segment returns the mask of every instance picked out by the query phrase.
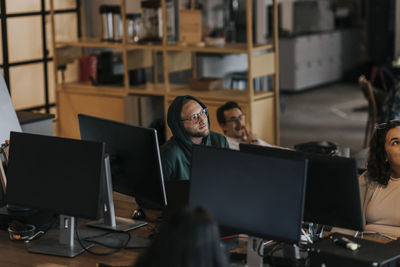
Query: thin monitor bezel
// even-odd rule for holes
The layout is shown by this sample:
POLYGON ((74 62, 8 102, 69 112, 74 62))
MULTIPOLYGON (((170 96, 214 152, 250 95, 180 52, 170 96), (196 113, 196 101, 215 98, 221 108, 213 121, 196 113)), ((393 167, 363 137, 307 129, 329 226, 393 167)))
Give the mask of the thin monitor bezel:
MULTIPOLYGON (((301 196, 299 200, 294 202, 296 205, 298 219, 292 225, 297 225, 295 231, 297 233, 290 237, 279 236, 269 230, 265 230, 265 232, 261 232, 260 230, 253 230, 249 228, 246 228, 241 225, 231 225, 230 223, 236 224, 235 220, 230 221, 229 223, 217 221, 221 227, 243 233, 253 236, 271 239, 288 243, 297 244, 300 242, 303 212, 305 193, 306 174, 307 168, 306 169, 307 161, 308 160, 296 158, 297 159, 284 159, 286 162, 293 161, 300 165, 304 173, 301 176, 300 187, 291 187, 296 189, 301 196)), ((194 200, 197 196, 193 196, 194 189, 197 185, 197 180, 193 174, 197 164, 201 164, 202 169, 209 164, 205 162, 198 162, 196 155, 196 150, 212 150, 217 152, 222 152, 219 158, 224 158, 223 153, 231 153, 239 155, 242 155, 242 158, 246 157, 250 160, 256 158, 259 160, 264 160, 265 156, 233 150, 213 147, 193 145, 190 189, 189 198, 189 203, 197 205, 199 201, 194 200)), ((244 166, 240 166, 242 165, 233 163, 231 166, 238 167, 237 171, 244 166)), ((232 212, 236 212, 240 215, 240 211, 236 210, 232 207, 232 212)), ((209 197, 210 192, 204 192, 205 197, 209 197)), ((221 199, 221 201, 226 201, 226 199, 221 199)), ((247 208, 251 211, 251 206, 247 208)), ((210 188, 214 185, 210 184, 210 188)), ((203 208, 210 208, 210 206, 203 208)), ((245 167, 243 170, 247 170, 245 167)), ((249 195, 249 192, 245 193, 249 195)), ((260 203, 256 204, 260 206, 260 203)))
MULTIPOLYGON (((105 124, 109 127, 118 127, 119 129, 123 128, 137 131, 138 130, 152 134, 152 141, 153 139, 155 157, 158 163, 156 167, 158 169, 157 174, 159 176, 156 182, 158 184, 160 192, 163 195, 158 200, 153 202, 161 201, 157 203, 161 208, 167 206, 167 200, 164 180, 161 162, 161 159, 158 141, 157 132, 155 129, 138 126, 107 119, 93 116, 85 114, 78 114, 79 126, 80 130, 81 138, 86 140, 101 141, 106 144, 106 152, 108 151, 108 147, 110 142, 118 142, 122 141, 117 139, 106 137, 110 140, 104 140, 104 138, 98 138, 98 136, 91 138, 96 134, 95 132, 87 133, 83 132, 89 129, 82 129, 84 124, 90 121, 90 123, 99 123, 104 125, 99 128, 102 128, 105 124), (92 137, 86 137, 84 136, 91 133, 92 137)), ((137 198, 137 192, 132 191, 135 189, 125 188, 121 189, 122 186, 114 184, 118 181, 114 178, 112 182, 113 191, 114 191, 137 198)), ((131 138, 135 138, 134 136, 131 138)), ((127 179, 126 177, 123 179, 127 179)))
MULTIPOLYGON (((284 157, 306 157, 309 161, 308 167, 309 169, 308 174, 304 214, 304 221, 331 226, 352 229, 358 231, 363 231, 364 229, 360 196, 358 174, 356 160, 352 158, 304 153, 299 151, 281 148, 260 146, 248 144, 240 144, 239 146, 242 151, 246 151, 252 153, 284 157), (353 200, 345 206, 348 207, 350 204, 352 211, 348 212, 357 215, 358 219, 353 216, 347 216, 347 218, 353 218, 350 223, 345 217, 340 223, 336 218, 328 218, 331 214, 327 209, 322 207, 324 202, 315 196, 327 196, 326 203, 335 202, 335 198, 342 200, 347 191, 347 198, 353 200), (336 179, 343 179, 342 183, 347 185, 346 188, 351 187, 351 190, 340 192, 330 190, 326 190, 326 194, 314 194, 315 190, 320 190, 313 185, 313 181, 320 183, 319 179, 327 179, 325 185, 328 189, 330 183, 337 181, 336 179), (323 167, 329 165, 337 171, 343 170, 345 166, 352 166, 352 172, 345 175, 340 175, 335 179, 329 176, 332 174, 323 167), (321 206, 320 214, 310 212, 315 205, 321 206), (318 177, 313 177, 317 166, 321 173, 318 177), (348 176, 352 176, 353 180, 347 180, 348 176), (319 168, 318 165, 323 165, 319 168)), ((338 206, 337 209, 343 209, 344 207, 338 206)))

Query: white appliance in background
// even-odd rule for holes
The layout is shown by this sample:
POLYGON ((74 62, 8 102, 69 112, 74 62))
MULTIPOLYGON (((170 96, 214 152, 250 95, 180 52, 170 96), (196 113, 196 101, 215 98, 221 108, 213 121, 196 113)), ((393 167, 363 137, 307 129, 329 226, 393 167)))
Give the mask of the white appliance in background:
POLYGON ((10 135, 10 131, 22 132, 22 130, 9 94, 5 81, 2 75, 0 73, 0 144, 4 143, 5 140, 9 140, 10 135))
POLYGON ((340 79, 345 71, 350 70, 359 63, 360 53, 359 47, 361 35, 361 30, 357 28, 341 30, 317 33, 284 38, 282 36, 279 41, 279 60, 280 86, 281 90, 290 91, 299 91, 317 86, 322 84, 336 81, 340 79))

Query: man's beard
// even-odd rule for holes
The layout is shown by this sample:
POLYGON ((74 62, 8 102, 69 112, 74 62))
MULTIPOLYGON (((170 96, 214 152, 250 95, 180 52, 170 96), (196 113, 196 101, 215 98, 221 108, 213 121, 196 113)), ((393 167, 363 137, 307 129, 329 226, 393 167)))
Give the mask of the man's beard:
POLYGON ((204 137, 208 136, 209 132, 209 129, 206 130, 208 131, 203 132, 193 131, 187 130, 189 136, 192 137, 204 137))
POLYGON ((243 138, 245 135, 245 133, 243 129, 246 127, 243 126, 239 126, 241 127, 236 127, 235 129, 236 131, 235 136, 237 138, 243 138), (243 130, 241 133, 242 134, 236 134, 236 133, 240 131, 243 130))
POLYGON ((245 126, 239 126, 234 128, 236 129, 234 130, 239 131, 245 128, 245 126))

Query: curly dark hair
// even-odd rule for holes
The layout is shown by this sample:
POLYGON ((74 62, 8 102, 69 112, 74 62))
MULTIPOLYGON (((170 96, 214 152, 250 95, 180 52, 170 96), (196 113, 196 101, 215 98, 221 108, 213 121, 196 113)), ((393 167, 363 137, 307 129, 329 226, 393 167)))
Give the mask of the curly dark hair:
POLYGON ((241 110, 240 106, 235 102, 233 101, 229 101, 224 104, 217 109, 217 117, 218 123, 224 125, 226 121, 225 120, 224 111, 231 110, 229 109, 237 108, 240 110, 241 110))
POLYGON ((378 182, 380 184, 385 186, 387 185, 391 175, 391 170, 389 162, 387 160, 385 146, 387 132, 391 129, 400 126, 400 120, 396 120, 385 123, 379 124, 373 135, 371 139, 367 164, 367 175, 369 180, 378 182))

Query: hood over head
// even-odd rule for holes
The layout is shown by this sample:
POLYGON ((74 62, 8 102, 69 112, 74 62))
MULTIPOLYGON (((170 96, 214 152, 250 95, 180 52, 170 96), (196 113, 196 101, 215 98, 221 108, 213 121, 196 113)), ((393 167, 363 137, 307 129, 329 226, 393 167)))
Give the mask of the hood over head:
MULTIPOLYGON (((179 96, 175 98, 169 107, 167 117, 167 122, 170 129, 173 135, 173 139, 181 146, 186 153, 190 153, 193 143, 190 138, 185 129, 181 117, 182 108, 184 104, 185 100, 189 99, 197 102, 204 108, 206 108, 206 105, 196 98, 189 95, 179 96)), ((211 144, 210 137, 209 135, 203 139, 203 144, 211 144)), ((210 121, 207 115, 208 124, 210 128, 210 121)))

